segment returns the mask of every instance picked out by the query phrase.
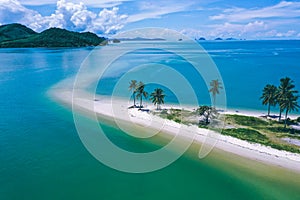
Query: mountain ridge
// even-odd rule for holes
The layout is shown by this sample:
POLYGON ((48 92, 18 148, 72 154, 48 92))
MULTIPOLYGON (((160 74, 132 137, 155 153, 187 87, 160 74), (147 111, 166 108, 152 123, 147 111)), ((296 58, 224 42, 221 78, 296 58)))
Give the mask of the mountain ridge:
POLYGON ((42 47, 74 47, 97 46, 102 44, 106 44, 107 38, 97 36, 95 33, 87 32, 83 32, 81 33, 59 28, 50 28, 38 33, 27 27, 21 24, 13 23, 15 24, 9 24, 0 26, 0 48, 19 48, 42 47))

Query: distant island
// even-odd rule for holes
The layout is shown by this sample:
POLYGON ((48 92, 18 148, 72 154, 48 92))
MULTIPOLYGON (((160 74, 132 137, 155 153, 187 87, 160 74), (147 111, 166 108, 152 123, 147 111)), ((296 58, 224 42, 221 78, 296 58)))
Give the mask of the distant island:
POLYGON ((77 32, 69 31, 65 29, 55 28, 50 28, 40 33, 38 33, 27 27, 21 24, 13 23, 15 24, 9 24, 0 26, 0 48, 19 48, 42 47, 76 47, 97 46, 103 44, 103 45, 107 43, 107 39, 103 37, 99 37, 95 34, 90 32, 85 32, 81 33, 77 32))
POLYGON ((165 41, 165 39, 161 38, 146 38, 140 37, 136 37, 134 38, 118 38, 118 40, 123 41, 165 41))
MULTIPOLYGON (((229 41, 235 41, 240 40, 242 39, 238 39, 230 37, 225 39, 218 37, 219 38, 212 39, 210 40, 220 41, 224 40, 229 41)), ((203 41, 208 40, 204 37, 200 37, 199 39, 194 39, 197 41, 198 40, 199 41, 203 41)))

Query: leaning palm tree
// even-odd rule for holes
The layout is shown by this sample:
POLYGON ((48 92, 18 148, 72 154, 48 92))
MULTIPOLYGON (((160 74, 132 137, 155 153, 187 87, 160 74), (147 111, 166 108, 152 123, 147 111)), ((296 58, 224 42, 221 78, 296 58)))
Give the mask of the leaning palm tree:
POLYGON ((129 83, 129 89, 132 93, 132 95, 134 102, 134 106, 133 104, 134 108, 136 105, 135 104, 136 98, 135 94, 136 96, 137 82, 136 80, 131 80, 129 83))
POLYGON ((270 106, 275 106, 277 103, 276 99, 277 87, 273 85, 268 84, 264 87, 262 96, 259 98, 262 99, 262 104, 264 105, 268 105, 268 114, 267 116, 271 115, 270 114, 270 106))
POLYGON ((280 79, 280 86, 279 86, 277 91, 276 98, 279 104, 280 113, 279 114, 279 120, 281 120, 281 116, 284 109, 281 105, 283 105, 283 102, 281 101, 284 101, 288 95, 288 93, 291 93, 293 95, 296 93, 298 93, 298 91, 294 90, 295 86, 293 83, 293 81, 288 77, 280 79))
POLYGON ((157 110, 159 110, 161 104, 165 104, 164 103, 165 94, 164 94, 162 89, 158 88, 157 88, 153 91, 155 92, 152 92, 150 96, 151 96, 150 99, 154 105, 157 105, 157 110))
POLYGON ((140 99, 140 108, 144 107, 142 105, 142 101, 143 97, 146 98, 148 97, 148 93, 144 90, 145 86, 146 85, 142 82, 139 82, 139 83, 136 90, 137 93, 136 97, 140 99))
POLYGON ((288 92, 284 97, 283 96, 280 102, 280 107, 284 110, 286 111, 285 116, 285 121, 284 128, 286 128, 287 122, 287 118, 288 114, 290 111, 294 111, 295 109, 297 112, 299 107, 300 109, 300 106, 299 106, 297 101, 299 97, 298 96, 294 96, 292 92, 288 92))
POLYGON ((216 95, 220 93, 220 91, 218 90, 223 89, 222 85, 221 84, 218 80, 217 78, 216 80, 212 80, 210 83, 211 88, 210 88, 209 92, 211 92, 213 97, 213 103, 215 109, 216 103, 216 95))

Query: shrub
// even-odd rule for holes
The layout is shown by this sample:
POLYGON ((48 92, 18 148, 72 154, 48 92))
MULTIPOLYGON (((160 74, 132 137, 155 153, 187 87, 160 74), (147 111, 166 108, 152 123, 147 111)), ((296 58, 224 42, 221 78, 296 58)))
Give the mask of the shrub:
POLYGON ((176 118, 174 121, 178 123, 181 123, 181 119, 176 118))

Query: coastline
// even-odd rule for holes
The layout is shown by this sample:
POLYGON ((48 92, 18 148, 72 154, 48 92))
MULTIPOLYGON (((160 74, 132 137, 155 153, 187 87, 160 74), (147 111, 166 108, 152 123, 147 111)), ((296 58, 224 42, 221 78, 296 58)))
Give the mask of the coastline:
MULTIPOLYGON (((59 88, 52 88, 49 92, 50 96, 56 100, 70 107, 77 109, 82 110, 87 114, 91 114, 95 113, 108 121, 116 121, 121 120, 131 124, 133 128, 146 130, 149 129, 157 130, 169 137, 173 137, 179 134, 184 139, 195 134, 188 134, 195 131, 197 132, 194 142, 200 145, 205 141, 207 135, 212 135, 216 136, 217 143, 214 146, 217 150, 232 154, 258 162, 294 171, 295 172, 300 173, 300 154, 293 153, 276 149, 258 144, 252 143, 229 136, 221 135, 221 134, 194 126, 189 126, 177 123, 173 121, 161 118, 155 115, 133 109, 129 109, 127 108, 133 104, 121 98, 116 98, 112 99, 107 96, 94 96, 84 91, 80 91, 80 95, 72 100, 72 90, 70 90, 59 88)), ((234 114, 250 116, 261 116, 261 113, 257 112, 252 113, 236 112, 233 110, 223 112, 223 114, 234 114)), ((137 136, 143 138, 149 137, 148 133, 137 136)), ((193 108, 187 107, 183 108, 188 110, 193 108)), ((148 108, 153 107, 153 106, 148 105, 148 108)), ((165 108, 171 105, 167 105, 163 107, 165 108)))

